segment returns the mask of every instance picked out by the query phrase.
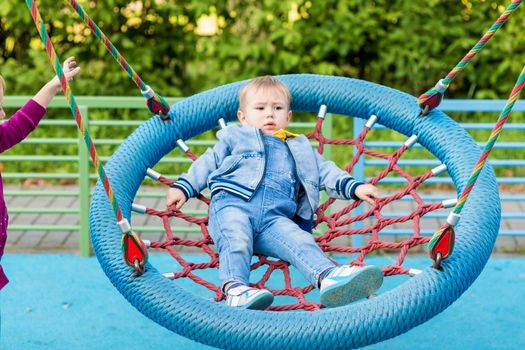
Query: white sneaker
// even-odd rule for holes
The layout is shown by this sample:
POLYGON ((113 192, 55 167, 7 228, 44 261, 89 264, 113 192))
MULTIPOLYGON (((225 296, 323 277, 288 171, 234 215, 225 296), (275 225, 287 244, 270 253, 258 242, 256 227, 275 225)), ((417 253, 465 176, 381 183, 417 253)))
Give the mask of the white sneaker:
POLYGON ((368 266, 364 267, 356 266, 341 265, 334 268, 322 279, 320 287, 320 294, 321 304, 327 307, 336 307, 348 304, 367 297, 372 294, 381 287, 383 279, 383 275, 380 269, 374 266, 368 266))
POLYGON ((250 309, 261 310, 265 309, 272 304, 274 298, 272 293, 267 290, 250 287, 243 285, 235 287, 228 290, 227 295, 226 302, 228 306, 250 309))

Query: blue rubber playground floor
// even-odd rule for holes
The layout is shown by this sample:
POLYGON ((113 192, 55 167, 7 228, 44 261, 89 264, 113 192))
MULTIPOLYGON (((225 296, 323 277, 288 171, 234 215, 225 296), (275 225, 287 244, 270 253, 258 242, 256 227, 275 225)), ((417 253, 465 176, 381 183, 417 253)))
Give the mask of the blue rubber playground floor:
MULTIPOLYGON (((3 259, 3 264, 12 282, 0 293, 1 313, 1 327, 0 350, 95 349, 127 350, 132 349, 208 349, 212 348, 181 337, 163 328, 136 311, 114 288, 102 271, 96 259, 62 254, 8 254, 3 259)), ((466 293, 449 308, 428 322, 396 338, 365 348, 370 349, 523 349, 525 345, 525 258, 491 258, 480 276, 466 293)), ((428 262, 427 258, 412 259, 411 264, 425 266, 428 262)), ((161 263, 169 263, 170 256, 157 255, 153 258, 161 263)))

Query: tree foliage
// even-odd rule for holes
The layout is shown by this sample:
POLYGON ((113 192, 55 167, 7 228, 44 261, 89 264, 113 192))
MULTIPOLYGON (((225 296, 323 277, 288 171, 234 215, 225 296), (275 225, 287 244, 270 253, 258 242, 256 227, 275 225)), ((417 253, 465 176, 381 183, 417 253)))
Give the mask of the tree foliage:
MULTIPOLYGON (((85 1, 79 2, 144 80, 163 96, 185 96, 226 83, 265 74, 314 73, 353 77, 380 83, 418 96, 451 70, 502 13, 511 1, 479 0, 373 0, 270 0, 182 1, 160 0, 130 1, 123 0, 85 1)), ((80 95, 138 95, 134 85, 74 12, 67 1, 41 0, 37 3, 60 57, 75 55, 84 71, 82 79, 75 83, 75 94, 80 95)), ((506 98, 525 61, 525 22, 521 20, 524 9, 520 7, 446 93, 448 97, 479 98, 506 98)), ((10 94, 31 94, 53 74, 26 5, 18 0, 2 0, 0 11, 0 72, 7 80, 10 94)))
MULTIPOLYGON (((197 0, 178 1, 172 0, 79 0, 79 2, 146 83, 163 96, 186 96, 224 84, 265 74, 314 73, 358 78, 393 87, 416 96, 427 90, 448 73, 475 44, 510 4, 510 0, 228 0, 214 2, 197 0)), ((67 0, 36 0, 58 54, 63 59, 74 54, 83 71, 81 78, 76 80, 73 88, 76 95, 109 95, 140 96, 134 84, 69 5, 67 0)), ((450 87, 445 96, 452 98, 507 98, 525 61, 525 23, 522 19, 524 8, 519 8, 516 12, 450 87)), ((32 95, 54 74, 24 0, 3 0, 0 9, 0 72, 7 81, 9 95, 32 95)), ((40 126, 32 136, 75 137, 76 130, 40 126)), ((95 138, 126 137, 131 130, 94 127, 91 131, 95 138)), ((58 148, 50 144, 37 147, 36 154, 76 154, 76 147, 58 148)), ((115 118, 114 111, 90 111, 90 119, 115 118)), ((15 152, 22 154, 34 154, 32 145, 19 145, 15 152)), ((345 136, 342 125, 335 125, 335 136, 345 136)), ((103 145, 101 154, 111 154, 114 149, 103 145)), ((484 114, 485 121, 493 122, 497 117, 484 114)), ((130 114, 120 110, 118 117, 129 118, 130 114)), ((513 120, 524 119, 524 114, 513 114, 513 120)), ((506 132, 514 141, 520 137, 506 132)), ((457 119, 473 117, 453 115, 457 119)), ((390 139, 396 139, 401 135, 391 135, 390 139)), ((47 118, 54 118, 53 110, 47 118)))

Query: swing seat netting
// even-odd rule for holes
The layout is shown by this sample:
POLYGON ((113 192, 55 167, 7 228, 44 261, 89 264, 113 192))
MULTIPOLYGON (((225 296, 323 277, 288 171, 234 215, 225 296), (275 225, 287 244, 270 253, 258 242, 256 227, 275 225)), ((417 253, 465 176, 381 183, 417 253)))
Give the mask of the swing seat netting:
MULTIPOLYGON (((485 166, 456 227, 456 240, 453 254, 442 263, 442 271, 431 267, 430 258, 428 267, 394 288, 363 301, 332 309, 323 308, 307 298, 312 286, 297 286, 288 280, 289 264, 264 257, 256 257, 251 269, 266 269, 256 286, 265 288, 273 270, 283 271, 275 278, 285 279, 285 288, 272 291, 277 295, 287 295, 297 298, 297 304, 276 306, 269 310, 304 310, 283 312, 246 310, 228 307, 222 302, 219 287, 198 276, 198 270, 217 266, 218 260, 206 227, 206 218, 191 218, 179 212, 147 210, 148 214, 161 216, 167 232, 166 241, 151 243, 153 248, 166 248, 181 267, 181 271, 171 274, 175 279, 167 278, 150 263, 146 263, 146 272, 138 278, 122 258, 120 230, 101 183, 97 184, 91 205, 90 220, 93 245, 99 262, 112 283, 135 308, 159 324, 183 336, 215 347, 237 349, 331 349, 360 347, 394 337, 426 321, 445 309, 459 297, 479 275, 490 255, 499 229, 500 205, 495 175, 489 166, 485 166), (197 240, 182 239, 171 232, 169 219, 173 216, 192 222, 203 231, 197 240), (209 260, 202 263, 190 263, 173 248, 174 244, 199 247, 209 260), (215 300, 195 294, 177 284, 184 277, 203 285, 216 295, 215 300)), ((292 111, 316 113, 322 104, 327 105, 329 113, 364 119, 376 114, 379 124, 409 137, 416 134, 418 142, 444 164, 459 194, 463 188, 481 153, 479 147, 461 127, 438 109, 422 117, 415 97, 387 87, 355 79, 313 75, 285 75, 277 77, 288 85, 292 94, 292 111)), ((383 154, 363 147, 366 129, 357 139, 345 142, 357 150, 346 169, 350 171, 358 156, 368 155, 386 159, 390 165, 370 181, 381 186, 380 180, 393 171, 407 180, 407 184, 393 195, 389 194, 370 212, 366 207, 361 215, 350 217, 351 212, 359 203, 349 202, 347 207, 332 213, 324 213, 331 201, 322 204, 317 220, 324 223, 329 229, 316 239, 324 251, 347 254, 345 263, 366 264, 367 253, 383 249, 399 249, 397 262, 382 268, 384 275, 409 274, 410 269, 401 266, 408 249, 428 242, 430 238, 420 235, 418 222, 424 214, 443 207, 441 203, 424 204, 416 190, 418 185, 434 175, 431 170, 414 178, 397 166, 396 161, 408 147, 404 146, 390 154, 383 154), (404 196, 413 196, 418 208, 406 217, 390 219, 382 217, 379 208, 404 196), (401 242, 380 242, 380 230, 387 225, 408 220, 415 221, 413 235, 401 242), (339 247, 330 241, 338 236, 354 234, 366 235, 370 238, 363 247, 339 247), (363 220, 374 215, 376 222, 358 229, 349 228, 349 224, 363 220)), ((218 119, 235 120, 238 106, 238 92, 244 81, 212 89, 185 99, 171 107, 168 121, 162 121, 158 116, 152 117, 127 138, 107 163, 106 170, 125 217, 130 217, 133 200, 148 170, 177 146, 177 139, 186 140, 216 127, 218 119)), ((318 140, 321 146, 332 142, 314 131, 310 136, 318 140)))

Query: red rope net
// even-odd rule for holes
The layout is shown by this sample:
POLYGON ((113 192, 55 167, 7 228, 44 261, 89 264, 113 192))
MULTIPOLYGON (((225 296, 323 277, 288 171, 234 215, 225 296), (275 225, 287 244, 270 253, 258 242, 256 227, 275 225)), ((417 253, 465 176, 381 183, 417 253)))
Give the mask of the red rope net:
MULTIPOLYGON (((427 243, 431 237, 421 235, 421 218, 427 213, 444 208, 444 202, 426 204, 416 190, 420 184, 444 170, 444 167, 435 168, 419 176, 412 176, 398 166, 398 161, 403 154, 416 140, 414 135, 401 147, 390 154, 380 152, 364 147, 364 141, 374 122, 368 123, 356 139, 332 139, 324 137, 321 131, 324 118, 318 118, 314 131, 306 135, 309 139, 318 141, 318 150, 322 155, 325 145, 344 145, 354 147, 355 153, 345 169, 350 173, 362 155, 386 160, 389 165, 367 183, 376 184, 394 171, 408 182, 395 192, 376 201, 375 205, 355 216, 349 215, 361 205, 361 201, 351 201, 342 209, 330 212, 334 199, 329 199, 321 203, 317 211, 317 218, 314 227, 327 227, 326 231, 315 239, 324 252, 353 254, 353 258, 347 262, 353 265, 364 265, 364 260, 367 255, 380 250, 399 251, 396 261, 381 268, 385 276, 411 274, 411 270, 402 265, 410 249, 427 243), (392 218, 384 217, 381 212, 385 206, 406 196, 410 196, 418 206, 409 214, 392 218), (390 225, 412 222, 412 235, 398 242, 380 241, 379 232, 390 225), (363 246, 339 246, 332 241, 344 236, 352 237, 357 235, 366 235, 370 237, 363 246), (372 223, 367 226, 351 228, 352 224, 364 223, 367 218, 372 223)), ((214 245, 207 228, 208 217, 194 217, 170 208, 162 211, 146 208, 145 214, 159 217, 162 221, 166 234, 163 240, 149 242, 150 247, 164 249, 177 261, 183 271, 163 274, 168 277, 175 279, 187 278, 213 292, 217 301, 223 300, 224 296, 219 286, 199 276, 196 272, 218 267, 218 254, 210 247, 214 245), (184 239, 174 234, 169 221, 174 217, 199 227, 201 233, 199 239, 184 239), (202 263, 189 262, 175 247, 196 247, 209 257, 209 261, 202 263)), ((314 287, 310 285, 299 287, 293 283, 288 263, 263 256, 257 255, 251 267, 252 271, 260 269, 264 272, 259 281, 251 284, 256 287, 269 289, 275 296, 286 296, 295 298, 296 303, 269 307, 269 310, 278 311, 303 309, 309 311, 319 310, 322 306, 306 298, 307 294, 313 291, 314 287), (279 289, 268 288, 267 283, 275 271, 281 271, 284 281, 284 287, 279 289)), ((169 186, 172 182, 159 174, 156 180, 169 186)), ((209 200, 201 194, 197 198, 209 207, 209 200)), ((194 161, 197 157, 188 149, 185 153, 194 161)))

